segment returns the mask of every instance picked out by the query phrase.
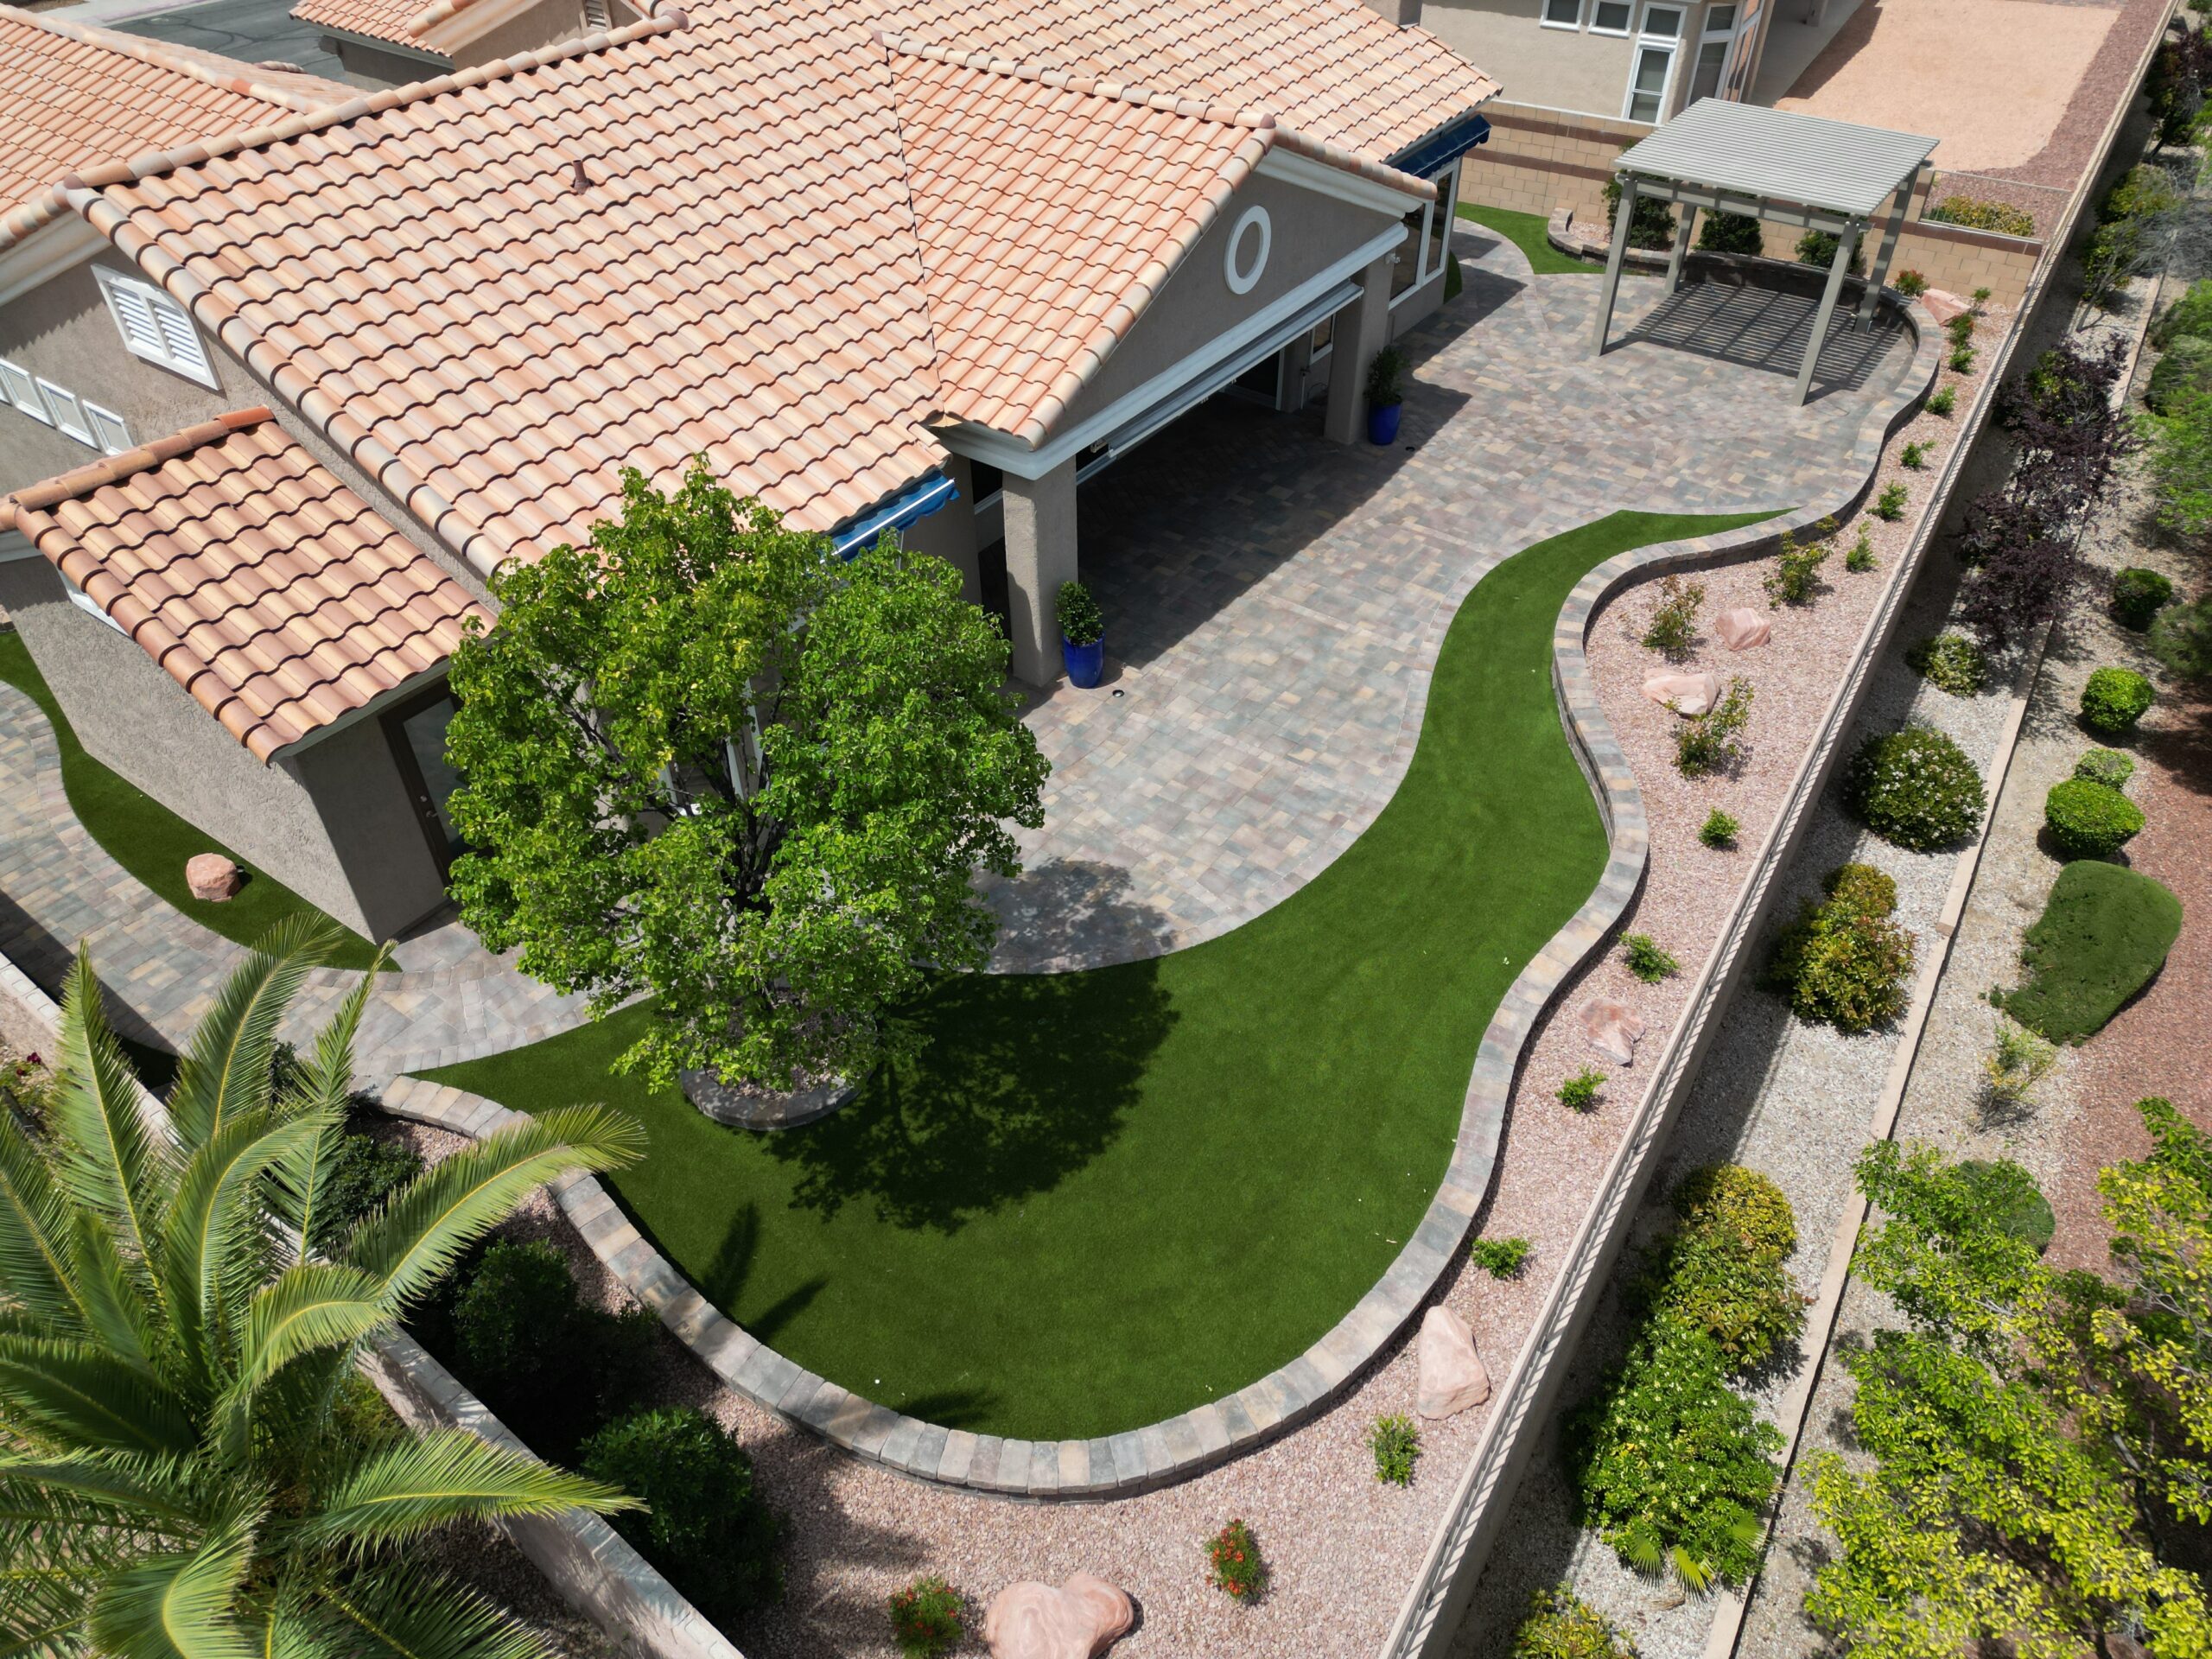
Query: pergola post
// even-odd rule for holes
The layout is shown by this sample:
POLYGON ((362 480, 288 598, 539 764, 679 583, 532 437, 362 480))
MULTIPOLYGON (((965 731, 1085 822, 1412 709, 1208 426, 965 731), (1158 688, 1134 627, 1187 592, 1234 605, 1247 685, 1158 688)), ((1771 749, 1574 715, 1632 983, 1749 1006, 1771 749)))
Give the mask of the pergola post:
POLYGON ((1637 198, 1637 183, 1633 175, 1624 175, 1600 302, 1593 333, 1591 356, 1595 359, 1604 354, 1637 198))
POLYGON ((1872 324, 1880 292, 1886 284, 1891 265, 1912 199, 1927 165, 1924 162, 1897 187, 1895 206, 1885 224, 1878 254, 1870 270, 1857 319, 1860 324, 1872 324))
POLYGON ((1796 385, 1796 402, 1802 406, 1807 400, 1816 367, 1817 359, 1832 322, 1851 257, 1858 240, 1862 221, 1853 219, 1847 220, 1842 232, 1838 236, 1837 246, 1821 300, 1815 315, 1796 385))
POLYGON ((1667 290, 1670 294, 1678 290, 1698 212, 1694 206, 1677 200, 1678 222, 1668 270, 1667 290))

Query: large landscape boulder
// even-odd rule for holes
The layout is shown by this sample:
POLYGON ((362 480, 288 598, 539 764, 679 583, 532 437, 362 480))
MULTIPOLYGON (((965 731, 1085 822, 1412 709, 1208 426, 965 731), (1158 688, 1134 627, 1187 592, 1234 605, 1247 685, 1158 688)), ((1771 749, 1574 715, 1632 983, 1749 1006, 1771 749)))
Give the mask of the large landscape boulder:
POLYGON ((1721 678, 1710 670, 1695 673, 1666 672, 1652 676, 1643 682, 1643 695, 1688 717, 1707 714, 1721 696, 1721 678))
POLYGON ((189 891, 194 899, 207 902, 225 902, 235 895, 243 882, 242 872, 232 860, 219 854, 204 853, 188 859, 185 874, 189 891))
POLYGON ((1767 645, 1771 638, 1771 620, 1759 612, 1748 607, 1737 607, 1723 612, 1715 619, 1715 634, 1728 649, 1739 652, 1767 645))
POLYGON ((1584 1005, 1579 1015, 1586 1039, 1603 1055, 1620 1065, 1632 1065, 1635 1045, 1645 1030, 1644 1022, 1623 1002, 1611 998, 1593 998, 1584 1005))
POLYGON ((1931 288, 1924 290, 1919 297, 1922 304, 1937 324, 1943 325, 1968 312, 1973 308, 1970 302, 1946 290, 1931 288))
POLYGON ((1491 1384, 1476 1350, 1470 1327, 1458 1313, 1440 1305, 1430 1307, 1424 1316, 1416 1344, 1418 1372, 1416 1412, 1425 1419, 1444 1419, 1483 1402, 1489 1397, 1491 1384))
POLYGON ((1096 1659, 1133 1626, 1135 1608, 1127 1592, 1094 1575, 1079 1570, 1057 1587, 1036 1582, 1019 1582, 1000 1592, 986 1611, 983 1633, 993 1659, 1096 1659))

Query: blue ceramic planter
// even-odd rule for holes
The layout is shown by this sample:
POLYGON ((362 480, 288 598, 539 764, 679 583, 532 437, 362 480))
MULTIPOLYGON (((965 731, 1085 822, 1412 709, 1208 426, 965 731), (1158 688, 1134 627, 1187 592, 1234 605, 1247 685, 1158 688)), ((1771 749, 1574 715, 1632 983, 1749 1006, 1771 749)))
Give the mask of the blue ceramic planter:
POLYGON ((1103 639, 1085 645, 1077 645, 1063 637, 1063 652, 1065 671, 1071 683, 1079 689, 1090 689, 1097 686, 1103 672, 1103 639))
POLYGON ((1388 446, 1395 442, 1398 435, 1402 409, 1402 403, 1370 408, 1368 417, 1368 429, 1370 442, 1376 446, 1388 446))

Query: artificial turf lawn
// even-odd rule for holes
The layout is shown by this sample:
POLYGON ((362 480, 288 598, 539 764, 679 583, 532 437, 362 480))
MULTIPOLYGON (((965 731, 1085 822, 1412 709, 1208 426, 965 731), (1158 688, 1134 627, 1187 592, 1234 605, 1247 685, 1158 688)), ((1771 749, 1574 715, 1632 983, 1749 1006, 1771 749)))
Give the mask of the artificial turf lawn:
MULTIPOLYGON (((220 936, 251 946, 279 921, 301 912, 322 914, 304 899, 137 788, 84 750, 18 633, 0 633, 0 677, 32 698, 48 718, 58 745, 66 795, 76 817, 99 845, 121 866, 172 906, 220 936), (233 899, 217 905, 194 899, 185 880, 185 863, 194 854, 222 852, 246 872, 247 880, 233 899)), ((357 934, 340 927, 342 942, 332 958, 333 965, 364 969, 372 959, 372 948, 357 934)))
POLYGON ((2003 1005, 2016 1020, 2055 1042, 2079 1044, 2101 1028, 2158 972, 2179 932, 2183 913, 2179 899, 2160 882, 2131 870, 2092 858, 2069 862, 2061 871, 2041 916, 2025 932, 2020 959, 2029 973, 2027 983, 2003 996, 2003 1005))
POLYGON ((643 1120, 650 1152, 612 1183, 632 1215, 711 1301, 793 1360, 861 1395, 925 1419, 1009 1436, 1073 1439, 1135 1428, 1234 1391, 1295 1357, 1332 1327, 1386 1271, 1432 1200, 1452 1149, 1473 1059, 1491 1014, 1515 976, 1592 893, 1608 855, 1598 810, 1563 734, 1548 671, 1554 619, 1583 573, 1624 550, 1753 520, 1620 513, 1527 550, 1484 576, 1461 607, 1441 650, 1411 769, 1376 821, 1322 874, 1273 909, 1217 939, 1150 961, 1057 976, 969 976, 946 982, 912 1011, 931 1038, 917 1065, 874 1079, 855 1103, 813 1127, 769 1135, 733 1131, 607 1067, 634 1039, 642 1008, 525 1048, 425 1074, 524 1110, 602 1099, 643 1120))
POLYGON ((1527 257, 1535 275, 1598 272, 1604 269, 1603 264, 1564 254, 1551 245, 1548 239, 1548 221, 1542 216, 1460 201, 1456 207, 1458 215, 1498 232, 1516 245, 1527 257))

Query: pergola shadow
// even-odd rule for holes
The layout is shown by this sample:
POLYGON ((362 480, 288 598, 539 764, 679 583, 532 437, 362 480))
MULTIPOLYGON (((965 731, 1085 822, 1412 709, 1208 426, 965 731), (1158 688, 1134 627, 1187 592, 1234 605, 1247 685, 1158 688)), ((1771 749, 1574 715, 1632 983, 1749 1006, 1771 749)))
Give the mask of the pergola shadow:
MULTIPOLYGON (((1755 286, 1701 282, 1665 296, 1622 336, 1618 344, 1645 342, 1793 379, 1800 371, 1810 333, 1821 308, 1818 297, 1755 286)), ((1833 319, 1815 365, 1813 397, 1861 390, 1872 383, 1904 331, 1895 314, 1884 311, 1869 324, 1858 325, 1845 313, 1833 319)))

